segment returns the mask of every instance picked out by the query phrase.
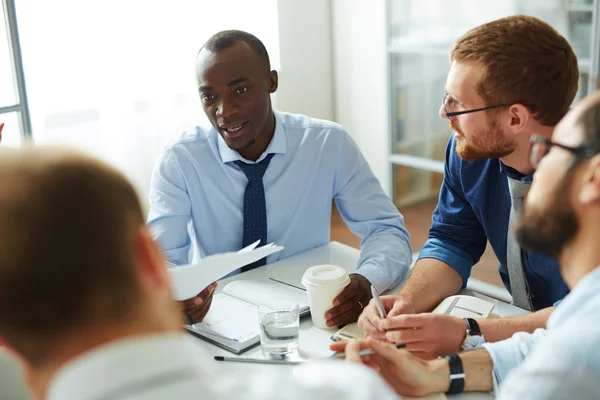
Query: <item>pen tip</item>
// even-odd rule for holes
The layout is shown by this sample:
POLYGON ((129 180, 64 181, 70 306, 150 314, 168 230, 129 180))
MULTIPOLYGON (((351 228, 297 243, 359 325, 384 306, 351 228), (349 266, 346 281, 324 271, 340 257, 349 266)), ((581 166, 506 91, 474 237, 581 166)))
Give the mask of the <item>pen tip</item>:
POLYGON ((224 357, 222 356, 214 356, 214 360, 219 361, 224 361, 224 357))

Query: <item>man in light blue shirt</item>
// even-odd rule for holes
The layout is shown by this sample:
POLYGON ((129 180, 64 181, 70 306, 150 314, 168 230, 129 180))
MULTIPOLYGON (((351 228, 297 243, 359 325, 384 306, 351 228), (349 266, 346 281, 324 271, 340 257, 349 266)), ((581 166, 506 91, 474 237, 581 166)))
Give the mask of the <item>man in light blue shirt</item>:
MULTIPOLYGON (((188 264, 190 244, 195 240, 201 256, 237 250, 258 239, 283 245, 284 250, 267 258, 268 263, 326 244, 330 241, 331 204, 334 199, 342 217, 352 231, 362 238, 360 258, 357 273, 351 275, 351 282, 334 301, 334 307, 325 314, 329 327, 354 322, 369 301, 371 283, 381 292, 401 282, 406 275, 411 261, 409 238, 401 215, 382 189, 356 145, 339 124, 272 110, 270 94, 277 90, 278 72, 270 70, 268 55, 263 45, 256 37, 241 31, 225 31, 216 34, 201 48, 196 61, 197 80, 203 108, 212 126, 197 127, 185 133, 165 150, 153 174, 148 223, 173 266, 188 264), (261 169, 262 178, 253 178, 256 168, 261 169)), ((184 304, 191 321, 201 321, 210 306, 214 285, 184 304)))
MULTIPOLYGON (((518 333, 505 341, 483 344, 484 349, 466 352, 443 359, 426 362, 405 351, 398 351, 381 342, 370 341, 377 355, 364 361, 374 365, 385 366, 379 369, 400 394, 423 395, 440 392, 481 391, 498 390, 498 399, 600 399, 600 248, 597 241, 600 236, 600 90, 578 104, 557 126, 551 140, 539 135, 533 135, 530 156, 532 165, 536 170, 535 177, 526 200, 524 211, 516 230, 517 238, 523 247, 546 254, 559 260, 563 277, 571 291, 550 316, 546 330, 540 328, 533 333, 518 333)), ((357 343, 353 343, 347 351, 349 358, 359 360, 357 343)))

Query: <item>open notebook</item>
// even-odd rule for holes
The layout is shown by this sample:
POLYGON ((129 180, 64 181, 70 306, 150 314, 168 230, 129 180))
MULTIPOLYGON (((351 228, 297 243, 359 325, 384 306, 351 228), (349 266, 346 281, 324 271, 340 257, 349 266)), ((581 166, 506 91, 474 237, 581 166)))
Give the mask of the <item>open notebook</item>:
POLYGON ((258 314, 258 305, 268 300, 275 299, 284 299, 298 303, 301 316, 309 313, 309 307, 306 292, 297 288, 273 281, 253 280, 242 280, 229 283, 223 288, 222 293, 215 294, 210 309, 203 322, 192 325, 186 325, 185 328, 191 333, 238 355, 260 342, 260 332, 258 314))

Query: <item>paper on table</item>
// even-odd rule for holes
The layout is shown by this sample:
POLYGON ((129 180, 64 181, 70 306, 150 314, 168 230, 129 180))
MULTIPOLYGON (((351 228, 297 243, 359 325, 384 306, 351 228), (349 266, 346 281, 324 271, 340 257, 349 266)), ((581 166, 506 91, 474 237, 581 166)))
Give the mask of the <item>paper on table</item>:
POLYGON ((257 241, 251 245, 237 252, 231 252, 214 255, 202 258, 198 263, 192 265, 188 265, 169 268, 174 298, 177 300, 185 300, 196 296, 204 289, 213 282, 218 280, 235 270, 259 260, 271 254, 281 251, 283 247, 271 243, 261 247, 255 248, 258 243, 257 241))

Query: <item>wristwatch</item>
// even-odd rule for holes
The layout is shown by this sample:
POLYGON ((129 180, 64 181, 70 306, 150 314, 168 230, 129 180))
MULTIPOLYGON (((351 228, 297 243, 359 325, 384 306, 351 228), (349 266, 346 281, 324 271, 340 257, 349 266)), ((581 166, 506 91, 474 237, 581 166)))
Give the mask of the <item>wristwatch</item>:
POLYGON ((474 319, 470 318, 463 318, 466 325, 466 336, 461 346, 463 351, 470 350, 479 348, 484 342, 485 344, 485 339, 479 327, 478 323, 474 319))
POLYGON ((464 389, 465 383, 465 375, 461 358, 456 354, 455 354, 444 357, 448 360, 450 372, 449 379, 450 379, 450 383, 449 390, 445 393, 450 394, 455 394, 462 393, 464 389))

